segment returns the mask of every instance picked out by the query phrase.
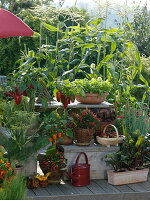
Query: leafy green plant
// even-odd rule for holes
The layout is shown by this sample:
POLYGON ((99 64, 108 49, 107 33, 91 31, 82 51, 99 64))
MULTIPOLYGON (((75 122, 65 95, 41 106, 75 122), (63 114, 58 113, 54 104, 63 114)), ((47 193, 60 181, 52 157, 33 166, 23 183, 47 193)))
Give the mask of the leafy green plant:
POLYGON ((62 114, 61 112, 59 113, 57 109, 56 111, 52 111, 50 114, 46 114, 43 119, 43 128, 44 132, 48 135, 50 142, 52 142, 52 144, 56 144, 56 140, 60 139, 62 136, 66 135, 72 138, 73 138, 73 133, 72 129, 67 125, 72 122, 73 118, 69 116, 68 112, 66 111, 65 110, 62 114))
POLYGON ((132 105, 128 104, 122 108, 121 119, 119 119, 121 122, 123 129, 124 134, 131 134, 138 129, 139 130, 141 135, 145 135, 150 132, 150 118, 149 109, 148 105, 144 104, 135 105, 131 106, 132 105))
POLYGON ((148 142, 147 138, 143 135, 140 134, 139 130, 137 130, 131 134, 127 134, 125 139, 122 144, 119 151, 115 153, 106 155, 105 160, 107 164, 112 166, 115 171, 119 171, 137 169, 143 167, 144 167, 145 163, 147 159, 146 158, 148 154, 148 151, 146 143, 148 142))
POLYGON ((0 118, 0 122, 3 127, 6 127, 10 129, 23 130, 28 130, 33 124, 37 120, 38 122, 39 113, 34 112, 30 112, 21 110, 19 110, 17 105, 12 101, 8 101, 4 100, 0 102, 0 111, 1 109, 0 118))
POLYGON ((5 180, 3 186, 2 190, 1 188, 0 191, 0 199, 3 200, 19 200, 17 199, 22 200, 26 200, 26 185, 25 178, 22 176, 17 176, 13 178, 12 179, 11 181, 5 180), (16 191, 18 192, 15 192, 16 191))
POLYGON ((80 128, 83 129, 88 129, 95 128, 97 123, 99 122, 99 120, 94 113, 87 109, 85 110, 84 110, 78 113, 72 112, 71 111, 70 115, 73 119, 73 120, 70 124, 69 123, 70 127, 80 129, 80 128))
POLYGON ((107 93, 111 90, 112 86, 110 82, 108 80, 104 81, 103 81, 101 77, 96 78, 98 79, 94 78, 90 79, 92 80, 84 79, 77 79, 73 82, 76 86, 78 88, 82 91, 81 95, 85 95, 85 93, 96 93, 100 95, 105 94, 103 93, 107 93))

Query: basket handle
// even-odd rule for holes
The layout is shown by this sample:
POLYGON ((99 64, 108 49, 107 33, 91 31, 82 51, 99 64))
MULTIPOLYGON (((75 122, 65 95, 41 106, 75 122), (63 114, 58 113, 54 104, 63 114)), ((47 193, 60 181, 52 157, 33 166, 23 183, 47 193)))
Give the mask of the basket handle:
POLYGON ((105 126, 103 130, 104 134, 108 126, 112 126, 115 130, 116 131, 117 139, 119 137, 118 130, 115 125, 111 124, 109 124, 105 126))
POLYGON ((88 158, 85 152, 80 152, 76 160, 75 165, 77 167, 79 162, 80 156, 83 155, 84 155, 87 166, 88 164, 88 158))

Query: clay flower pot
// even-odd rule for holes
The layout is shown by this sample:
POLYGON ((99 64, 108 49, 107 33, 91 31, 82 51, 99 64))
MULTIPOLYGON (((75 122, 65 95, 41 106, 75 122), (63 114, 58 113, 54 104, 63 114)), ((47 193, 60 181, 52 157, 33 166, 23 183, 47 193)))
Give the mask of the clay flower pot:
POLYGON ((108 94, 109 93, 105 93, 100 96, 99 94, 95 93, 86 93, 86 96, 84 97, 80 96, 76 96, 76 100, 80 102, 80 103, 87 104, 99 104, 105 101, 108 94))
POLYGON ((73 139, 66 135, 64 135, 58 142, 58 144, 63 145, 69 145, 73 144, 73 139))

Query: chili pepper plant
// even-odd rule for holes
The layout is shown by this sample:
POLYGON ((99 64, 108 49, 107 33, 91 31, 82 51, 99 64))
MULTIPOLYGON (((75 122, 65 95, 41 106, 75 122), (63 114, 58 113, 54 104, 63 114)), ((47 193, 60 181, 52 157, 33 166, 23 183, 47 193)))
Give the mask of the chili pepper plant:
POLYGON ((65 135, 69 136, 69 137, 73 138, 73 132, 71 128, 69 127, 69 123, 73 122, 73 118, 70 116, 69 115, 67 111, 65 111, 62 113, 57 110, 55 111, 50 112, 52 113, 45 114, 45 116, 43 118, 43 124, 42 126, 45 133, 49 138, 49 140, 54 146, 56 143, 56 141, 65 135))
POLYGON ((87 109, 85 110, 84 110, 78 113, 72 112, 70 113, 70 117, 74 118, 73 119, 73 122, 70 122, 69 126, 73 128, 77 128, 80 129, 80 128, 82 129, 95 128, 97 123, 99 122, 99 118, 97 118, 97 116, 91 111, 87 109))

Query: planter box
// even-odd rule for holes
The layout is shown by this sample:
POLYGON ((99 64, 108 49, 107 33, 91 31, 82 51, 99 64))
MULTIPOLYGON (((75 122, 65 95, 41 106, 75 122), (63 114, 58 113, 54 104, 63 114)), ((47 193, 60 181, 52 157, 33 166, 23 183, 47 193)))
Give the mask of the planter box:
POLYGON ((108 179, 108 183, 112 184, 113 185, 120 185, 134 183, 143 182, 147 181, 148 171, 149 173, 149 168, 145 168, 145 169, 130 171, 120 172, 114 172, 113 170, 109 170, 107 171, 108 179))
POLYGON ((86 97, 78 96, 75 97, 78 102, 85 104, 99 104, 105 101, 107 96, 108 96, 108 93, 103 93, 100 97, 99 94, 95 93, 86 93, 85 96, 86 97))

